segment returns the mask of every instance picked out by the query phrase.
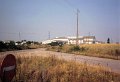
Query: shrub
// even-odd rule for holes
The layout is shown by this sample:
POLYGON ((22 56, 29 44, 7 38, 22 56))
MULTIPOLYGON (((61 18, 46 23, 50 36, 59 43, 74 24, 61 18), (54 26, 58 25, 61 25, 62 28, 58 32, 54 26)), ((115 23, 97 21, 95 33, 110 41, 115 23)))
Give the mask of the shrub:
POLYGON ((73 48, 72 46, 70 50, 73 51, 80 51, 80 47, 78 46, 73 46, 73 48))

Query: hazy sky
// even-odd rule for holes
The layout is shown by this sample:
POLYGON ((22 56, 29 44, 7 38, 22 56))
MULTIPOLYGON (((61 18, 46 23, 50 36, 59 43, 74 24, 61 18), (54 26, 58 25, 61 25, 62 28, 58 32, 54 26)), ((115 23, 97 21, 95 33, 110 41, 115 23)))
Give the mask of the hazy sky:
POLYGON ((72 36, 76 35, 76 13, 77 7, 80 11, 79 16, 79 34, 80 36, 84 36, 89 35, 89 31, 91 35, 95 35, 97 39, 98 40, 102 41, 106 41, 108 37, 110 38, 115 42, 120 40, 120 0, 0 0, 0 40, 19 40, 19 31, 20 33, 21 39, 31 40, 40 41, 48 39, 48 33, 50 30, 51 38, 62 36, 72 36))

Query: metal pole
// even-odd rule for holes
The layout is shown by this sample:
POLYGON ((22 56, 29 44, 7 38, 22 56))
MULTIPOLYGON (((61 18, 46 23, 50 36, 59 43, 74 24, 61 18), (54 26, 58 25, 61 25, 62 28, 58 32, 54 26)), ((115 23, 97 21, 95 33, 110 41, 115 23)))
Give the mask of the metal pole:
POLYGON ((21 35, 19 31, 19 39, 21 42, 21 35))
POLYGON ((48 33, 48 38, 50 41, 50 30, 48 33))
POLYGON ((78 38, 79 36, 78 29, 79 31, 78 26, 78 20, 79 22, 78 17, 79 10, 77 8, 77 28, 76 39, 76 45, 78 45, 78 38))

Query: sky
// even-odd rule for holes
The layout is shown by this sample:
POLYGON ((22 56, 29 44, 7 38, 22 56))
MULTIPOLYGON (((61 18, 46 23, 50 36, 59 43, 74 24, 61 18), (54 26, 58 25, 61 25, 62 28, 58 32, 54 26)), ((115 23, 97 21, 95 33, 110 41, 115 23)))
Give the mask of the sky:
POLYGON ((49 37, 49 31, 50 33, 50 38, 60 37, 67 36, 76 36, 76 25, 77 9, 79 9, 79 35, 82 36, 86 36, 91 35, 95 36, 97 40, 102 41, 107 41, 108 37, 110 38, 112 42, 120 42, 120 0, 0 0, 0 40, 14 40, 16 41, 21 40, 25 40, 40 41, 47 40, 49 37))

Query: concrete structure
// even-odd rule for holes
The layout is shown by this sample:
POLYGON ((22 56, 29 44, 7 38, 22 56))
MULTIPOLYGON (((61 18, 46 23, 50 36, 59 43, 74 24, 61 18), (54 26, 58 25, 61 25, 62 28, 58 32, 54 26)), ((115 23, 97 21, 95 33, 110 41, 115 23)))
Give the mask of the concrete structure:
MULTIPOLYGON (((76 44, 76 37, 72 36, 73 37, 57 37, 51 40, 47 40, 42 42, 42 44, 48 44, 52 42, 62 42, 68 44, 76 44)), ((96 40, 95 36, 79 36, 78 39, 78 44, 93 44, 97 41, 96 40)))

